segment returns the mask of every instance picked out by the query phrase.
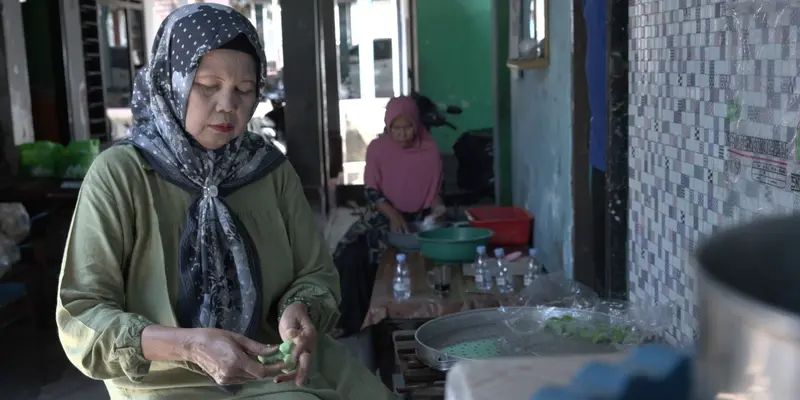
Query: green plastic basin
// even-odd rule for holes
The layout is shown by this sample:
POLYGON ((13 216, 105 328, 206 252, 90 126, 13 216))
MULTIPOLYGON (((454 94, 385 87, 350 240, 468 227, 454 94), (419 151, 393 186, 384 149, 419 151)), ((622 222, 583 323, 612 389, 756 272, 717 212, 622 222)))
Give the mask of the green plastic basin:
POLYGON ((475 257, 477 246, 486 246, 490 238, 494 235, 494 231, 484 228, 462 227, 448 227, 422 232, 417 234, 421 252, 423 256, 438 264, 458 264, 472 261, 475 257))

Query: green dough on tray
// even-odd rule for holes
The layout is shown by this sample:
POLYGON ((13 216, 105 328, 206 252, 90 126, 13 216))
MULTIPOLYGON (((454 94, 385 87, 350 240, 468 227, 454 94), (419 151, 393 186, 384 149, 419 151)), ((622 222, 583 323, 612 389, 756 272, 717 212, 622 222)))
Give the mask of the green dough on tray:
POLYGON ((496 339, 487 339, 483 340, 479 340, 461 343, 443 348, 442 352, 447 355, 468 359, 486 359, 498 357, 499 353, 497 347, 496 339))
POLYGON ((613 326, 609 324, 599 324, 592 326, 587 326, 578 321, 574 317, 567 315, 563 315, 565 316, 548 318, 545 322, 545 326, 557 335, 567 337, 577 337, 583 339, 590 340, 594 343, 599 344, 623 344, 633 333, 633 327, 624 325, 620 326, 613 326))
POLYGON ((274 364, 282 361, 286 367, 282 372, 287 373, 295 369, 296 364, 292 357, 292 352, 295 346, 293 342, 290 339, 289 341, 285 341, 280 345, 277 353, 271 356, 258 356, 259 361, 264 364, 274 364))

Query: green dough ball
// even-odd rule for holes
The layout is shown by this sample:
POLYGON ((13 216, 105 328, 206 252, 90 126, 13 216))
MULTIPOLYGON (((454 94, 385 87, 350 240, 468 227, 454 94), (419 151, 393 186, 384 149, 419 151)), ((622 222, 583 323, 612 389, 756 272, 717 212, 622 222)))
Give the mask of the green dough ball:
POLYGON ((624 329, 620 328, 614 328, 611 335, 613 341, 618 344, 623 344, 621 343, 625 342, 626 337, 626 333, 624 329))
POLYGON ((284 362, 287 366, 288 369, 291 362, 292 365, 290 369, 294 369, 294 363, 291 358, 291 354, 294 348, 294 343, 291 341, 285 341, 279 346, 278 350, 279 352, 273 355, 269 356, 258 356, 258 360, 263 364, 274 364, 280 362, 284 362))
POLYGON ((598 344, 607 344, 611 342, 610 338, 607 334, 603 333, 598 333, 593 339, 593 343, 598 344))
POLYGON ((547 320, 545 324, 547 328, 551 329, 556 334, 560 335, 564 333, 564 323, 558 319, 554 318, 551 318, 547 320))
POLYGON ((595 336, 595 332, 592 328, 588 327, 583 327, 579 329, 579 337, 589 339, 594 337, 595 336))
POLYGON ((292 357, 291 353, 284 355, 283 359, 282 360, 285 366, 286 367, 282 370, 284 373, 288 373, 292 371, 296 368, 296 364, 292 357))
POLYGON ((291 354, 286 354, 282 359, 283 363, 285 364, 288 369, 294 369, 295 367, 295 362, 293 359, 291 354))
POLYGON ((263 364, 273 364, 278 362, 282 359, 280 354, 274 354, 276 355, 266 356, 258 356, 258 360, 263 364))
POLYGON ((288 341, 284 341, 279 347, 279 351, 283 354, 290 354, 294 348, 294 343, 290 340, 288 341))

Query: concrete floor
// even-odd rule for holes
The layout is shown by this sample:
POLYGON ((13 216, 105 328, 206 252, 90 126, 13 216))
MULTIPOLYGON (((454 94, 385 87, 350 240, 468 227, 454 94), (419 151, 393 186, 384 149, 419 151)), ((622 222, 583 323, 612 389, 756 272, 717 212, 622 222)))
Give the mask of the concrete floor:
MULTIPOLYGON (((103 382, 88 379, 79 372, 68 362, 58 341, 55 331, 36 334, 30 328, 23 326, 12 326, 0 333, 0 398, 7 400, 92 400, 109 399, 103 382)), ((327 242, 332 251, 340 238, 357 217, 351 215, 350 210, 338 209, 326 221, 321 221, 327 242)), ((353 354, 368 366, 372 366, 372 347, 367 335, 344 339, 343 341, 353 354)))

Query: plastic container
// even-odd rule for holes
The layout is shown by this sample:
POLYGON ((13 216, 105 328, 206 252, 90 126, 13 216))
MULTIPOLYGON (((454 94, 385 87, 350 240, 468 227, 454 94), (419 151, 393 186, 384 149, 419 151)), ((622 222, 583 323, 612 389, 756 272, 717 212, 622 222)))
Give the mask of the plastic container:
POLYGON ((489 229, 495 232, 494 236, 490 239, 489 244, 497 246, 514 246, 527 245, 530 239, 532 226, 534 219, 528 211, 520 207, 510 207, 488 206, 486 207, 476 207, 467 209, 466 214, 472 227, 489 229))

